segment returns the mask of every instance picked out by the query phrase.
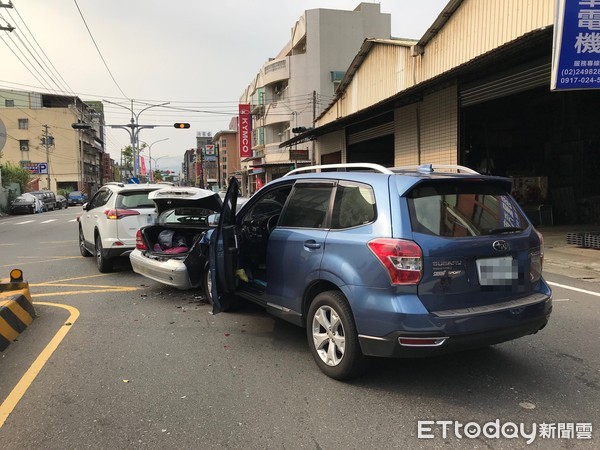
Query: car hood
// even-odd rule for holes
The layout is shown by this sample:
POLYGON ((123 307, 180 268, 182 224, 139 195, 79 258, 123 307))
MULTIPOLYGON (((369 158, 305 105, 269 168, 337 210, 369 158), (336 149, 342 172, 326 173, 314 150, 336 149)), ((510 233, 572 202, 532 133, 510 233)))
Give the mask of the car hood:
POLYGON ((157 207, 157 212, 159 215, 165 211, 180 208, 206 208, 217 212, 221 210, 222 205, 222 201, 218 194, 209 190, 193 187, 170 187, 153 191, 148 196, 149 199, 154 201, 157 207))

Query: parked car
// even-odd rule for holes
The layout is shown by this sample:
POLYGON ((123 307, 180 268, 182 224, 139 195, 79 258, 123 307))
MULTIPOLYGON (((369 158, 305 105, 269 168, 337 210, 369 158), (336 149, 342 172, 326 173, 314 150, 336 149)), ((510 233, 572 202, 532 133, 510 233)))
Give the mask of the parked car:
POLYGON ((543 240, 511 195, 511 179, 481 175, 466 168, 425 165, 420 167, 390 169, 372 164, 341 164, 320 167, 320 173, 311 173, 315 168, 300 168, 265 185, 235 214, 238 180, 231 179, 216 229, 210 236, 210 259, 213 312, 226 311, 243 299, 257 302, 272 314, 306 328, 310 350, 318 367, 327 375, 340 380, 357 376, 365 369, 365 356, 396 357, 425 356, 491 345, 536 333, 547 325, 552 308, 552 292, 542 276, 543 240))
POLYGON ((131 252, 130 259, 134 271, 148 278, 179 289, 204 288, 208 298, 211 284, 206 282, 208 271, 207 245, 200 245, 209 227, 208 217, 221 210, 222 201, 218 194, 212 191, 193 187, 172 187, 150 192, 149 197, 156 205, 158 216, 157 222, 153 225, 149 225, 138 230, 136 238, 136 249, 131 252))
POLYGON ((68 208, 68 202, 67 198, 61 195, 56 195, 56 204, 58 209, 64 209, 68 208))
POLYGON ((29 193, 37 197, 43 203, 43 207, 44 211, 54 210, 57 208, 56 201, 56 197, 54 192, 47 190, 42 190, 38 191, 33 191, 29 193))
POLYGON ((128 255, 135 247, 137 230, 143 227, 154 223, 157 216, 154 202, 148 198, 148 193, 165 187, 157 184, 126 184, 113 182, 105 185, 100 188, 88 203, 84 205, 83 213, 78 219, 80 254, 85 257, 95 255, 99 272, 108 272, 112 270, 115 258, 128 255))
POLYGON ((71 206, 82 205, 87 202, 87 195, 83 193, 80 191, 71 191, 67 196, 68 205, 71 206))
POLYGON ((44 208, 42 201, 32 194, 28 193, 25 193, 15 198, 10 206, 10 214, 33 214, 42 212, 44 208))

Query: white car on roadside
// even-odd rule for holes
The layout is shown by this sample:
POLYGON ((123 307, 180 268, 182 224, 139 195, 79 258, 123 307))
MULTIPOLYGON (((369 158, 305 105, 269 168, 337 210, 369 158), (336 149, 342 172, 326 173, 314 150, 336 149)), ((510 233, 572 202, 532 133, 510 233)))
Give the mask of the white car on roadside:
POLYGON ((147 225, 153 224, 157 218, 156 207, 153 201, 148 198, 149 193, 165 187, 161 184, 127 184, 111 182, 101 187, 88 203, 83 204, 83 212, 78 219, 80 254, 85 257, 95 256, 98 270, 103 273, 111 271, 116 258, 127 255, 134 250, 136 243, 136 234, 139 229, 147 225))

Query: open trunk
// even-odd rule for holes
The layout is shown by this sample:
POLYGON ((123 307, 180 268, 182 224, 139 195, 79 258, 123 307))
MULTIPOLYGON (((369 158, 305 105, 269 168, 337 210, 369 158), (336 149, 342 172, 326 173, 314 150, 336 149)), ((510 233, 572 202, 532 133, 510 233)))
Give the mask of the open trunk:
POLYGON ((208 227, 204 230, 198 229, 186 229, 157 225, 145 227, 141 232, 142 237, 147 249, 144 253, 146 257, 157 261, 180 260, 185 264, 190 281, 193 286, 197 286, 201 283, 205 265, 207 260, 207 248, 201 242, 205 234, 208 227), (159 235, 166 230, 174 232, 175 241, 181 239, 185 244, 186 250, 183 249, 184 246, 170 247, 170 249, 176 249, 176 252, 172 252, 159 243, 159 235))

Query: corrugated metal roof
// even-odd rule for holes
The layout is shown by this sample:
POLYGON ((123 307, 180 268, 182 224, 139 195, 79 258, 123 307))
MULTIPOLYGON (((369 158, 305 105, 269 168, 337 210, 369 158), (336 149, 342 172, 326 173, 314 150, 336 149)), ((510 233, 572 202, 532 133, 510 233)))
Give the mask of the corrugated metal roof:
MULTIPOLYGON (((418 101, 424 91, 446 83, 454 78, 475 70, 500 58, 515 58, 519 55, 521 56, 529 54, 523 49, 541 45, 547 41, 551 43, 553 27, 549 26, 541 29, 535 30, 524 35, 517 39, 476 58, 460 65, 435 77, 404 90, 371 106, 326 124, 320 127, 308 130, 280 144, 280 148, 292 145, 304 140, 309 140, 333 131, 342 129, 348 125, 360 122, 382 114, 394 108, 418 101)), ((548 49, 548 55, 551 55, 551 45, 548 49)))

